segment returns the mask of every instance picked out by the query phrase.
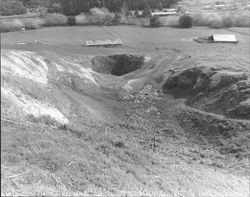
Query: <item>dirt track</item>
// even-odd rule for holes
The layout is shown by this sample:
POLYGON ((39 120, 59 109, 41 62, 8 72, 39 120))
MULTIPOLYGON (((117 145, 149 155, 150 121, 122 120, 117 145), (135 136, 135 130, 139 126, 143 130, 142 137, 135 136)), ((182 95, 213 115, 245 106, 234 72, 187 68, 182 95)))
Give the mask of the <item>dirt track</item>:
MULTIPOLYGON (((2 87, 12 93, 12 101, 2 93, 2 117, 24 122, 31 121, 38 125, 25 127, 2 122, 2 167, 3 194, 14 194, 18 195, 31 194, 55 194, 68 195, 79 194, 128 195, 206 196, 249 196, 249 182, 247 177, 249 148, 249 119, 237 120, 203 110, 195 105, 190 107, 185 104, 192 95, 183 94, 175 95, 173 90, 161 89, 172 76, 179 78, 187 68, 203 65, 208 67, 215 66, 225 70, 232 69, 245 73, 246 77, 239 80, 248 80, 249 74, 246 42, 250 37, 239 35, 240 45, 208 45, 204 46, 188 41, 195 33, 188 29, 186 34, 178 30, 169 31, 165 29, 143 30, 144 34, 140 34, 142 29, 131 27, 109 27, 125 40, 125 46, 117 49, 86 49, 70 44, 70 40, 60 41, 51 45, 24 45, 6 44, 12 34, 7 34, 3 39, 4 49, 2 55, 8 57, 12 54, 14 58, 8 58, 2 63, 2 87), (133 72, 120 76, 116 76, 101 72, 93 64, 92 58, 96 55, 112 55, 117 53, 143 55, 152 58, 133 72), (62 113, 70 124, 54 120, 50 113, 41 113, 37 116, 29 107, 26 96, 44 103, 41 108, 46 104, 62 113), (27 174, 14 179, 7 178, 13 174, 18 174, 28 169, 32 170, 27 174), (12 49, 35 51, 32 57, 28 57, 26 52, 14 51, 12 49), (181 33, 180 37, 169 39, 174 33, 181 33), (154 40, 149 38, 152 33, 156 34, 154 40), (33 76, 41 76, 41 80, 37 81, 38 78, 33 76), (124 33, 126 28, 129 33, 124 33), (34 66, 34 62, 40 63, 34 66), (21 66, 27 68, 21 70, 21 66), (49 186, 54 182, 54 186, 49 186), (43 191, 39 190, 43 186, 43 191)), ((110 66, 105 58, 103 66, 110 66)), ((226 88, 239 81, 234 81, 226 86, 226 88)), ((200 28, 197 32, 208 33, 200 28)), ((178 89, 178 83, 174 85, 178 89)))

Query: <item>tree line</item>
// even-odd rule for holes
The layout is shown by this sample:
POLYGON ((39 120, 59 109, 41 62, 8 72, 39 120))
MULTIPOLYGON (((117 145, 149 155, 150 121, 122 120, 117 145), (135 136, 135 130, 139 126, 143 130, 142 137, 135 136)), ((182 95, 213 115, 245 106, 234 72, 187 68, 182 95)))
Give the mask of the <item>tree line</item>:
POLYGON ((1 4, 6 7, 7 11, 11 6, 14 9, 18 7, 33 8, 40 6, 48 8, 49 12, 58 12, 62 13, 66 15, 77 15, 82 12, 88 12, 91 8, 95 7, 99 7, 99 8, 103 7, 107 8, 111 12, 119 12, 125 7, 129 10, 137 10, 154 9, 158 9, 167 8, 181 0, 1 0, 1 4))
POLYGON ((112 12, 117 12, 121 11, 122 7, 126 6, 129 10, 144 10, 148 8, 153 9, 158 9, 167 8, 174 4, 178 2, 180 0, 60 0, 63 10, 65 14, 77 14, 81 12, 88 12, 90 8, 97 7, 104 7, 108 9, 112 12))
POLYGON ((167 8, 181 0, 20 0, 23 1, 25 5, 26 3, 35 4, 37 1, 37 4, 41 4, 41 3, 51 6, 56 3, 60 4, 62 9, 62 12, 67 15, 76 15, 82 12, 88 12, 91 8, 96 7, 104 7, 108 9, 109 11, 114 12, 120 12, 122 8, 124 6, 128 8, 128 10, 144 10, 148 8, 153 9, 158 9, 167 8))

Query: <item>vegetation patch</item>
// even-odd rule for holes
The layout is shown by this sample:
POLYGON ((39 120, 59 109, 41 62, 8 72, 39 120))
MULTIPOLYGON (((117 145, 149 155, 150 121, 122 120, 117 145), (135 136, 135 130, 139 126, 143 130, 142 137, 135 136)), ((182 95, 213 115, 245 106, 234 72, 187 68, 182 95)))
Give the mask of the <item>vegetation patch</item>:
POLYGON ((49 13, 45 15, 44 18, 45 24, 43 25, 48 26, 60 26, 67 25, 67 22, 68 20, 66 16, 62 14, 53 13, 49 13))
POLYGON ((160 17, 156 15, 154 17, 153 15, 150 19, 150 26, 153 27, 157 27, 161 26, 161 24, 160 17))
POLYGON ((187 15, 184 15, 180 17, 179 20, 179 26, 182 28, 191 28, 193 24, 193 18, 191 16, 187 15))
POLYGON ((235 14, 230 13, 225 15, 216 13, 198 13, 200 14, 195 14, 193 17, 194 20, 193 21, 194 26, 208 26, 214 28, 219 28, 238 27, 250 27, 250 22, 249 17, 247 14, 243 14, 239 13, 235 14))
POLYGON ((23 1, 13 0, 1 0, 0 3, 0 14, 1 16, 18 15, 24 14, 26 11, 25 7, 22 2, 23 1))

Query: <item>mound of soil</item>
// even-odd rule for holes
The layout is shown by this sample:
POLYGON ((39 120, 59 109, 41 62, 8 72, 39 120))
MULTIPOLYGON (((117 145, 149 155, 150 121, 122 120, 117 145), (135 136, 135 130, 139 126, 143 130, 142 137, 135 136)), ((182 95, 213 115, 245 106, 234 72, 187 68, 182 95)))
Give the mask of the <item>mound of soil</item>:
POLYGON ((138 56, 126 54, 116 54, 118 55, 104 56, 98 56, 92 59, 92 65, 93 63, 92 69, 99 73, 110 74, 117 76, 121 76, 139 69, 143 66, 144 61, 144 57, 142 56, 138 56))
POLYGON ((233 69, 220 69, 215 67, 201 66, 197 66, 185 70, 181 72, 172 74, 167 80, 163 86, 163 92, 170 92, 175 94, 178 96, 187 96, 188 98, 186 104, 201 110, 212 112, 225 115, 229 117, 234 118, 250 119, 249 100, 250 98, 250 83, 248 77, 246 73, 237 71, 233 71, 233 69))

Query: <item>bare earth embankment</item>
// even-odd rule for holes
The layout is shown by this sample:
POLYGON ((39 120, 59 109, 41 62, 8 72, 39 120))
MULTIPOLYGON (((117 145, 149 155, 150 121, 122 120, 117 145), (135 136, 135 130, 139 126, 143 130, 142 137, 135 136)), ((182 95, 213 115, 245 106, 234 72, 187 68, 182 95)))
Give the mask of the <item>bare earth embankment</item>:
MULTIPOLYGON (((158 28, 154 29, 128 26, 119 26, 106 28, 96 27, 60 27, 2 34, 1 69, 1 165, 2 195, 50 195, 77 196, 81 195, 158 196, 249 196, 249 172, 250 117, 249 50, 249 35, 236 33, 239 44, 201 44, 191 41, 196 37, 209 35, 213 33, 228 33, 228 30, 216 30, 205 28, 180 29, 168 28, 158 28), (87 39, 111 39, 117 34, 125 44, 118 48, 86 48, 81 46, 87 39)), ((237 32, 236 27, 232 31, 237 32)))

